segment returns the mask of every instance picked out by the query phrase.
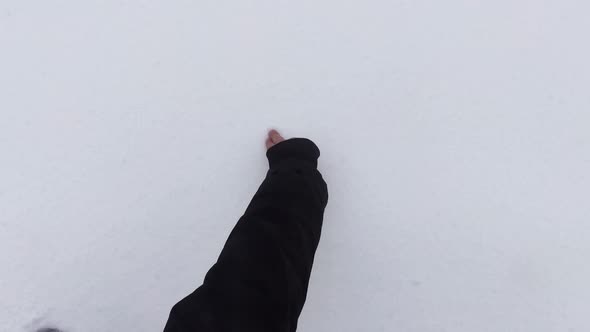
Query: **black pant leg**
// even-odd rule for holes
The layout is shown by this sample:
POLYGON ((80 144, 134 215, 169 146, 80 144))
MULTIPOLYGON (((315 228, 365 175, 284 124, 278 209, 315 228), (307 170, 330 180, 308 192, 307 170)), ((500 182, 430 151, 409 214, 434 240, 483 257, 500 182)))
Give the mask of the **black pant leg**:
POLYGON ((174 306, 164 331, 169 332, 208 331, 256 331, 291 332, 296 330, 297 322, 305 301, 314 256, 320 237, 324 210, 328 199, 327 186, 317 168, 317 160, 320 154, 314 143, 306 139, 292 139, 279 143, 267 151, 270 168, 266 177, 245 212, 232 231, 216 263, 208 272, 202 286, 174 306))

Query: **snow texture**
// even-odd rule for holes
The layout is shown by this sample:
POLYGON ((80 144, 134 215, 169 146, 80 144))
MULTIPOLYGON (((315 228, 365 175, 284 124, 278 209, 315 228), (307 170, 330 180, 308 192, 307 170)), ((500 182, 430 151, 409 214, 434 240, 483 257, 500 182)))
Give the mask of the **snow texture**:
POLYGON ((0 332, 61 331, 65 332, 162 331, 171 306, 199 285, 266 172, 263 135, 274 125, 287 136, 311 137, 323 149, 319 165, 331 189, 323 234, 299 331, 514 332, 589 332, 590 274, 590 47, 588 43, 590 2, 578 0, 446 0, 349 0, 251 1, 199 0, 146 1, 0 0, 0 332))

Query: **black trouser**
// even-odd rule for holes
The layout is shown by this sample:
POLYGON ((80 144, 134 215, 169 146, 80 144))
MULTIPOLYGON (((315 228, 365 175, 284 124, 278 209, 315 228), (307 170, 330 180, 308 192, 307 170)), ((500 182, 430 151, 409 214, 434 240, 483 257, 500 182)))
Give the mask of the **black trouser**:
POLYGON ((270 148, 267 152, 270 168, 265 179, 231 233, 216 263, 208 272, 202 285, 172 308, 164 332, 236 331, 277 332, 291 332, 296 330, 298 318, 304 304, 315 252, 320 238, 324 210, 328 199, 327 186, 317 168, 319 150, 311 140, 297 138, 282 142, 270 148))

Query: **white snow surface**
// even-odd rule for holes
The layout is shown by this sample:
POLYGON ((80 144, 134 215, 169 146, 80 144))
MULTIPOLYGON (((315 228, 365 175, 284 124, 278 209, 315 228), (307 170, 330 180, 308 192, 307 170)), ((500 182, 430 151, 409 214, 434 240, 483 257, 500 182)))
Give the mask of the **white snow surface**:
POLYGON ((172 305, 198 287, 265 174, 264 138, 267 128, 276 127, 287 136, 310 137, 321 149, 320 167, 331 192, 307 301, 299 323, 299 331, 502 332, 590 332, 590 81, 590 2, 578 0, 445 0, 321 0, 73 1, 0 0, 0 332, 31 332, 43 327, 56 327, 65 332, 162 331, 172 305))

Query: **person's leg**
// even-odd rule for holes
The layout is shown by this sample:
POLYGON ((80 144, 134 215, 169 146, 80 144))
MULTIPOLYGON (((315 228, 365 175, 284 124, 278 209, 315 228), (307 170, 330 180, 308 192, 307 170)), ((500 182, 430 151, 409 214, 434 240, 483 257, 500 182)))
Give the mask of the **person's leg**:
POLYGON ((316 167, 320 151, 311 140, 300 138, 285 140, 275 131, 271 131, 266 142, 270 168, 265 179, 230 235, 216 263, 207 273, 203 285, 172 308, 164 332, 213 331, 251 331, 262 332, 266 331, 281 332, 295 331, 298 318, 304 304, 315 252, 319 241, 324 211, 328 198, 327 187, 316 167))

